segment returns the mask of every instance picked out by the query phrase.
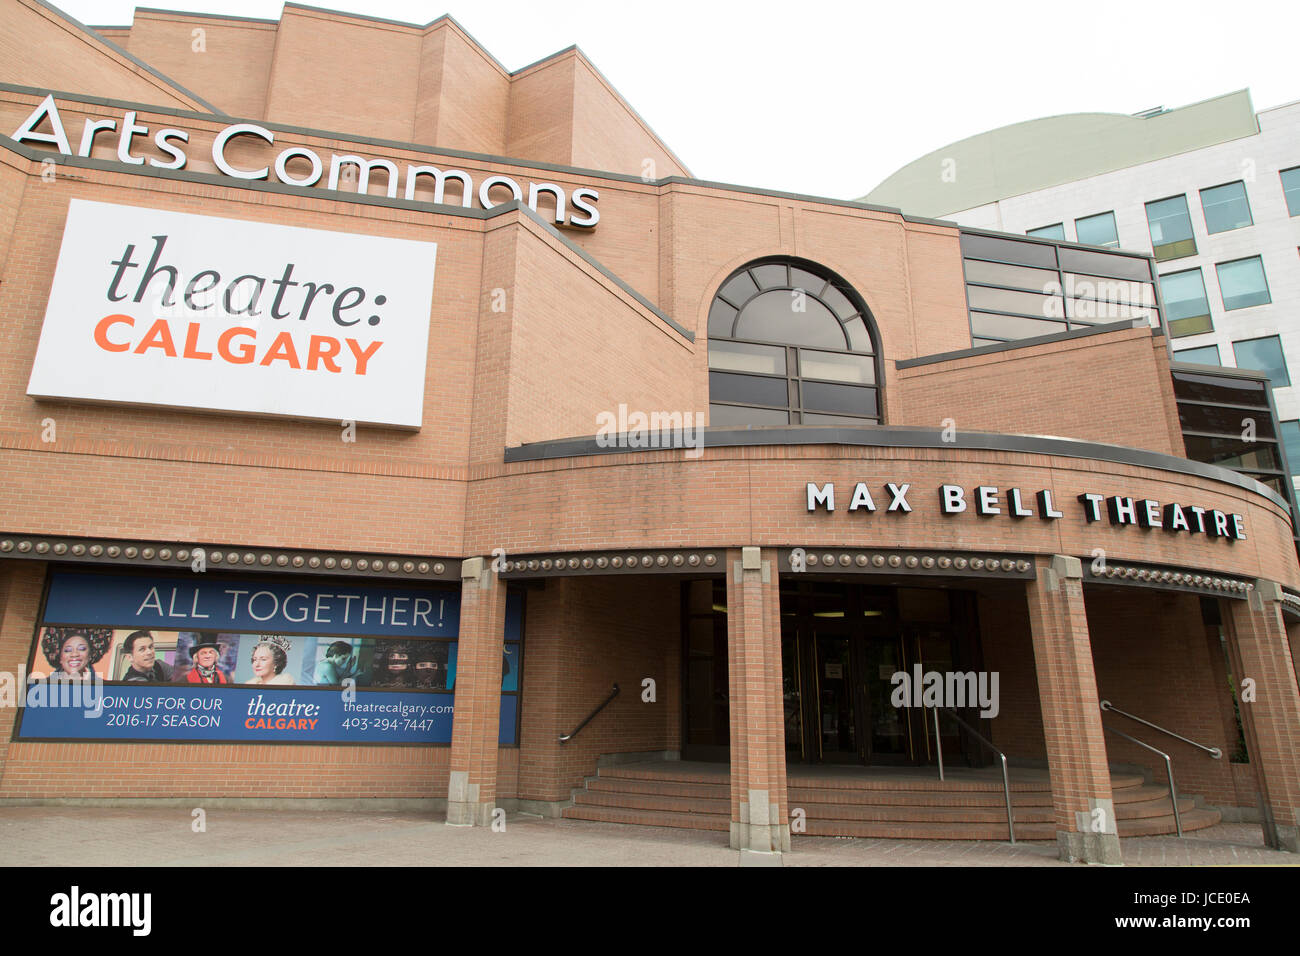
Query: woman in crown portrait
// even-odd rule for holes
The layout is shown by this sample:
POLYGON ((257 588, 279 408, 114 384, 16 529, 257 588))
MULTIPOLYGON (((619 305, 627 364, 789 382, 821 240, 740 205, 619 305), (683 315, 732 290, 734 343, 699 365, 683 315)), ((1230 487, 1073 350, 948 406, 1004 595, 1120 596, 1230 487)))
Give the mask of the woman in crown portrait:
POLYGON ((296 683, 291 674, 284 672, 288 662, 288 653, 293 646, 288 639, 275 635, 267 635, 252 650, 251 661, 254 676, 244 683, 251 684, 278 685, 292 685, 296 683))

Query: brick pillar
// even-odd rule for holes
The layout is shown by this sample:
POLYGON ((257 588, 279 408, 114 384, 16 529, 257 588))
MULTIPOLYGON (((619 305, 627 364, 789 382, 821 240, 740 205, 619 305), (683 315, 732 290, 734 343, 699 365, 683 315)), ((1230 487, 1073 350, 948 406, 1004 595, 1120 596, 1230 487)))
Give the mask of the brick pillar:
POLYGON ((1295 666, 1281 614, 1281 589, 1274 581, 1258 581, 1246 601, 1229 601, 1229 635, 1238 695, 1242 695, 1241 681, 1248 678, 1254 681, 1254 701, 1241 700, 1240 711, 1252 766, 1263 805, 1265 842, 1272 847, 1300 853, 1300 690, 1297 686, 1295 666))
POLYGON ((482 557, 474 557, 462 562, 462 584, 454 704, 454 715, 447 803, 447 824, 457 826, 490 825, 496 802, 502 652, 507 588, 486 565, 482 557))
POLYGON ((731 761, 731 847, 741 851, 741 864, 780 864, 781 852, 790 850, 790 832, 788 820, 782 690, 780 621, 776 552, 752 547, 727 552, 728 641, 731 761))
MULTIPOLYGON (((12 700, 4 702, 16 706, 0 706, 0 783, 4 780, 9 746, 19 709, 16 705, 25 699, 26 687, 18 677, 28 664, 35 624, 38 618, 47 565, 43 562, 11 560, 0 562, 0 670, 13 675, 12 700)), ((42 656, 38 663, 43 673, 49 670, 42 656)))
POLYGON ((1028 606, 1051 783, 1058 844, 1062 860, 1118 864, 1121 859, 1093 660, 1083 598, 1081 562, 1076 558, 1059 555, 1037 561, 1036 579, 1027 585, 1028 606))

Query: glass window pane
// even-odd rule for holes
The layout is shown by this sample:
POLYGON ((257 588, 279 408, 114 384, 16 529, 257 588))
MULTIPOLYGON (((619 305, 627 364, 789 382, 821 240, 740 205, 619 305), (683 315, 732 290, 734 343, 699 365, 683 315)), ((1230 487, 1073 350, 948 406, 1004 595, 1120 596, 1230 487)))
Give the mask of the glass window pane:
POLYGON ((802 289, 810 295, 819 295, 826 286, 827 281, 805 270, 795 267, 791 267, 791 282, 794 288, 802 289))
POLYGON ((1243 181, 1201 190, 1200 194, 1208 233, 1212 234, 1253 225, 1243 181))
POLYGON ((1060 265, 1063 271, 1147 282, 1151 281, 1151 270, 1147 258, 1126 254, 1066 248, 1059 249, 1060 265))
POLYGON ((870 353, 874 351, 864 319, 860 316, 846 322, 844 327, 848 335, 850 348, 859 352, 870 353))
POLYGON ((1171 324, 1176 320, 1193 317, 1210 315, 1202 274, 1200 268, 1188 271, 1160 276, 1161 291, 1164 302, 1166 316, 1171 324))
POLYGON ((1119 243, 1115 218, 1112 211, 1075 220, 1077 239, 1079 243, 1118 249, 1119 243))
POLYGON ((1176 398, 1244 405, 1266 409, 1268 405, 1262 381, 1212 373, 1175 371, 1173 375, 1176 398))
POLYGON ((1032 237, 1064 241, 1066 238, 1062 222, 1050 225, 1041 227, 1027 231, 1027 235, 1032 237))
POLYGON ((787 266, 783 264, 768 264, 755 267, 750 271, 757 279, 763 289, 788 287, 788 279, 787 266))
POLYGON ((1272 417, 1248 410, 1225 408, 1220 406, 1179 403, 1178 408, 1181 427, 1184 431, 1216 433, 1239 439, 1253 421, 1257 439, 1272 440, 1276 438, 1272 425, 1272 417))
POLYGON ((1165 260, 1194 254, 1196 250, 1191 223, 1185 196, 1178 196, 1145 204, 1154 253, 1157 260, 1165 260))
POLYGON ((754 340, 837 349, 847 348, 847 339, 839 322, 828 308, 819 301, 808 296, 794 296, 791 290, 781 289, 762 293, 751 299, 741 312, 735 337, 754 340))
POLYGON ((1174 361, 1198 364, 1213 365, 1222 365, 1217 344, 1203 347, 1174 351, 1174 361))
POLYGON ((1280 174, 1287 206, 1290 216, 1300 216, 1300 166, 1282 171, 1280 174))
POLYGON ((710 427, 726 427, 752 425, 789 425, 789 411, 715 404, 711 404, 709 423, 710 427))
POLYGON ((804 412, 802 418, 802 424, 821 424, 860 425, 874 424, 876 419, 868 417, 860 417, 804 412))
POLYGON ((960 243, 963 256, 1034 266, 1056 268, 1056 247, 1052 246, 1009 239, 962 233, 960 243))
POLYGON ((1233 346, 1237 368, 1259 370, 1266 373, 1275 388, 1290 386, 1290 381, 1279 337, 1272 336, 1263 338, 1234 342, 1233 346))
POLYGON ((788 386, 786 378, 769 378, 720 372, 711 372, 709 376, 711 400, 716 401, 775 406, 788 406, 788 386))
POLYGON ((995 338, 1005 340, 1026 338, 1054 334, 1067 331, 1067 327, 1064 322, 971 312, 973 336, 987 338, 995 338))
POLYGON ((1245 469, 1281 470, 1274 442, 1244 442, 1237 438, 1222 438, 1187 435, 1184 440, 1188 456, 1191 460, 1204 462, 1238 470, 1245 469))
POLYGON ((1003 311, 1053 318, 1063 318, 1063 299, 1059 296, 1045 296, 1034 293, 1013 291, 977 286, 968 286, 968 293, 970 309, 1003 311))
POLYGON ((1211 316, 1205 315, 1169 321, 1169 332, 1172 338, 1183 337, 1213 331, 1211 316))
POLYGON ((1072 321, 1081 321, 1087 324, 1101 324, 1138 319, 1154 326, 1157 313, 1152 309, 1106 300, 1084 299, 1068 299, 1067 303, 1069 316, 1072 321))
POLYGON ((1285 452, 1292 475, 1300 474, 1300 421, 1292 420, 1279 423, 1285 447, 1285 452))
POLYGON ((1149 307, 1154 306, 1155 302, 1153 286, 1148 283, 1136 281, 1126 281, 1113 278, 1105 278, 1068 272, 1064 274, 1067 294, 1074 297, 1095 299, 1100 301, 1119 302, 1149 307))
POLYGON ((723 285, 718 294, 723 296, 731 303, 738 307, 742 307, 750 297, 754 295, 758 290, 754 281, 747 271, 742 271, 723 285))
POLYGON ((967 259, 965 263, 966 281, 1018 288, 1041 292, 1054 292, 1059 290, 1060 277, 1057 271, 967 259))
POLYGON ((786 349, 778 346, 764 346, 738 342, 713 341, 709 342, 709 368, 714 369, 781 375, 786 375, 786 349))
POLYGON ((859 311, 841 291, 832 286, 827 286, 820 294, 821 298, 836 312, 841 319, 848 319, 859 311))
POLYGON ((710 337, 729 337, 733 334, 732 330, 734 321, 738 313, 737 309, 718 298, 715 298, 710 308, 708 323, 708 333, 710 337))
POLYGON ((801 386, 802 390, 802 406, 807 409, 874 416, 878 414, 877 405, 877 393, 875 388, 844 385, 835 385, 813 382, 802 382, 801 386))
POLYGON ((875 384, 874 359, 868 356, 800 350, 799 355, 800 376, 805 378, 828 379, 836 381, 866 384, 875 384))
POLYGON ((1261 260, 1258 256, 1252 258, 1217 264, 1216 268, 1225 309, 1232 310, 1270 303, 1271 301, 1261 260))

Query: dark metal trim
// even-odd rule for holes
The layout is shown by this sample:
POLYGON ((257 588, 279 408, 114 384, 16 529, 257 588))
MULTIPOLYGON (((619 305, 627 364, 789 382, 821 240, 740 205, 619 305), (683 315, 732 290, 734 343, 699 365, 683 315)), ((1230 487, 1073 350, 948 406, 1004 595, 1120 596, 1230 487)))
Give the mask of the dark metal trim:
POLYGON ((846 548, 842 546, 813 546, 801 548, 778 548, 778 570, 780 574, 862 575, 946 578, 993 578, 1005 580, 1031 580, 1036 576, 1032 554, 983 551, 946 551, 942 549, 915 550, 846 548), (797 552, 802 552, 803 570, 795 571, 793 565, 797 552))
MULTIPOLYGON (((1139 319, 1130 319, 1102 325, 1091 325, 1029 338, 1009 340, 1001 344, 975 347, 902 360, 895 360, 895 367, 900 370, 939 363, 952 360, 1053 343, 1088 336, 1136 328, 1151 329, 1150 324, 1139 319)), ((1065 325, 1066 319, 1055 320, 1041 319, 1045 322, 1053 321, 1065 325)), ((990 310, 978 309, 982 312, 990 310)))
POLYGON ((169 541, 0 533, 0 559, 34 560, 52 563, 71 563, 124 568, 141 568, 189 571, 198 551, 202 551, 207 569, 212 572, 268 573, 311 576, 360 577, 376 580, 418 580, 460 581, 461 558, 420 555, 399 555, 361 551, 344 552, 306 548, 292 549, 169 541))
POLYGON ((1253 579, 1240 575, 1220 573, 1205 573, 1196 569, 1169 565, 1158 565, 1139 562, 1105 562, 1102 569, 1094 567, 1101 559, 1090 556, 1080 556, 1084 582, 1089 584, 1153 589, 1180 592, 1227 599, 1245 600, 1254 586, 1253 579))
POLYGON ((498 572, 501 578, 508 581, 540 578, 608 575, 676 574, 705 575, 725 573, 725 550, 717 548, 672 548, 663 549, 634 548, 618 550, 526 553, 508 556, 498 572))
MULTIPOLYGON (((703 431, 703 448, 734 447, 836 445, 885 448, 907 448, 1006 451, 1112 462, 1214 480, 1263 497, 1289 511, 1288 503, 1269 488, 1235 471, 1153 451, 1052 436, 1016 435, 958 430, 953 442, 944 442, 940 429, 921 429, 892 426, 857 427, 849 426, 770 426, 742 429, 706 427, 703 431)), ((647 449, 630 448, 622 437, 598 442, 595 436, 574 437, 504 448, 504 463, 665 450, 685 447, 674 443, 671 432, 651 433, 652 444, 647 449)))

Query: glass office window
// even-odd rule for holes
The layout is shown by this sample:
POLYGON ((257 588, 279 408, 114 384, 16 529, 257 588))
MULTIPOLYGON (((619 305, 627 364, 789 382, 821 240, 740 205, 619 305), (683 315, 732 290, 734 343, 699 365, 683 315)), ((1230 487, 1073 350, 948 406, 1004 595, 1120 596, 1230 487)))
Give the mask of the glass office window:
POLYGON ((1233 346, 1237 368, 1250 369, 1266 372, 1275 388, 1290 386, 1290 381, 1279 337, 1275 335, 1261 338, 1234 342, 1233 346))
POLYGON ((1300 420, 1280 421, 1281 435, 1284 443, 1287 462, 1293 476, 1300 474, 1300 420))
POLYGON ((1200 194, 1208 233, 1212 234, 1249 226, 1253 223, 1243 181, 1238 181, 1221 186, 1201 190, 1200 194))
POLYGON ((1115 218, 1112 211, 1075 220, 1077 239, 1079 243, 1110 248, 1119 248, 1119 243, 1115 218))
POLYGON ((1203 347, 1174 351, 1174 361, 1217 366, 1222 365, 1217 344, 1203 347))
POLYGON ((1026 235, 1034 237, 1064 241, 1066 238, 1062 222, 1052 225, 1041 227, 1027 231, 1026 235))
POLYGON ((1225 309, 1230 310, 1245 308, 1270 303, 1271 299, 1261 259, 1258 256, 1231 262, 1215 264, 1225 309))
POLYGON ((1287 205, 1290 216, 1300 216, 1300 166, 1281 171, 1280 175, 1287 205))
POLYGON ((1192 255, 1197 252, 1185 195, 1181 195, 1145 204, 1155 259, 1162 261, 1192 255))
POLYGON ((1213 327, 1201 270, 1196 269, 1159 276, 1169 331, 1172 338, 1212 331, 1213 327))

